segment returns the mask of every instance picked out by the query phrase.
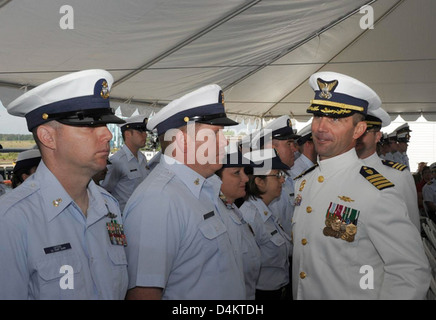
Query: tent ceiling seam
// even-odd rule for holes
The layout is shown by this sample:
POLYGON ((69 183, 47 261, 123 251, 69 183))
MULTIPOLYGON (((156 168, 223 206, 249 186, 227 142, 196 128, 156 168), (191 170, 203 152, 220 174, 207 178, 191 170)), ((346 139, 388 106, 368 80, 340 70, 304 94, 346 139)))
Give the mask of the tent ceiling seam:
MULTIPOLYGON (((337 53, 328 61, 317 69, 316 73, 328 64, 348 48, 359 40, 370 29, 366 29, 362 32, 342 49, 337 53)), ((309 80, 306 78, 297 86, 285 95, 277 102, 267 110, 264 114, 268 113, 278 105, 282 101, 309 80)), ((384 19, 387 16, 395 10, 399 5, 406 0, 399 0, 390 8, 378 19, 374 22, 374 26, 384 19)), ((333 26, 328 26, 323 32, 327 31, 339 23, 359 12, 358 8, 351 13, 345 16, 345 18, 339 19, 335 21, 333 26)), ((363 6, 369 5, 375 2, 377 0, 373 0, 369 2, 363 6)))
MULTIPOLYGON (((345 15, 334 21, 329 25, 318 30, 307 37, 298 43, 285 50, 267 63, 261 65, 257 68, 248 73, 225 87, 224 90, 227 90, 241 82, 249 77, 255 73, 270 65, 287 54, 288 54, 324 32, 335 26, 337 24, 346 19, 350 16, 354 15, 360 8, 353 10, 345 15)), ((378 0, 371 0, 364 5, 368 5, 378 0)))
POLYGON ((228 14, 226 16, 219 19, 210 25, 185 40, 159 55, 135 70, 136 71, 131 72, 114 82, 113 87, 114 87, 122 83, 143 71, 152 65, 153 65, 177 51, 215 29, 231 19, 263 0, 253 0, 249 2, 244 4, 228 14))

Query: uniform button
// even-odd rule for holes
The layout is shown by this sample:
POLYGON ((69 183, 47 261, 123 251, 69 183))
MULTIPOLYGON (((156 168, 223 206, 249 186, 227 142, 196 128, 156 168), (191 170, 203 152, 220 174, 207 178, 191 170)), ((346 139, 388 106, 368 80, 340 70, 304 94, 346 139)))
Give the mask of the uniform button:
POLYGON ((304 279, 306 277, 306 273, 304 272, 300 272, 300 274, 299 274, 301 279, 304 279))
POLYGON ((318 178, 318 182, 321 183, 324 181, 324 177, 323 176, 319 176, 318 178))
POLYGON ((303 238, 301 241, 301 242, 303 246, 307 244, 308 240, 307 242, 307 239, 303 238))
POLYGON ((312 209, 309 205, 306 209, 307 214, 308 213, 311 213, 312 211, 312 209))

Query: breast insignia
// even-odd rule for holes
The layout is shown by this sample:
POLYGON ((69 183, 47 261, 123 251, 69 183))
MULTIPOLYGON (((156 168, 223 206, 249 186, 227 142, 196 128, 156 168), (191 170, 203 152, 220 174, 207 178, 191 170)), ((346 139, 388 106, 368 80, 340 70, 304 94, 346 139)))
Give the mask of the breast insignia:
POLYGON ((382 190, 387 188, 394 187, 394 184, 387 179, 373 168, 365 166, 362 166, 361 171, 360 169, 360 174, 379 190, 382 190))
POLYGON ((385 160, 382 160, 382 163, 387 166, 393 168, 397 170, 402 171, 407 168, 407 165, 402 164, 397 162, 385 160))

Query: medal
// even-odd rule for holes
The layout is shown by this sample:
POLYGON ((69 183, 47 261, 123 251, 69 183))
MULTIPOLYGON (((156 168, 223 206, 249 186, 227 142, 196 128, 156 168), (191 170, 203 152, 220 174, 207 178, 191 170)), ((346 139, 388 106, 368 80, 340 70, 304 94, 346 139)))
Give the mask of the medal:
MULTIPOLYGON (((333 203, 331 202, 326 214, 326 218, 325 223, 326 227, 322 230, 324 235, 330 237, 339 238, 345 241, 349 242, 353 242, 355 238, 357 231, 357 222, 361 211, 339 204, 333 203)), ((350 202, 354 200, 348 201, 350 202)))
POLYGON ((299 194, 295 197, 294 202, 294 206, 300 206, 302 200, 302 196, 299 194))
POLYGON ((127 242, 126 237, 124 233, 123 225, 122 224, 118 224, 117 221, 112 219, 111 221, 106 223, 106 225, 108 232, 109 237, 111 244, 116 245, 120 245, 125 247, 127 246, 127 242))

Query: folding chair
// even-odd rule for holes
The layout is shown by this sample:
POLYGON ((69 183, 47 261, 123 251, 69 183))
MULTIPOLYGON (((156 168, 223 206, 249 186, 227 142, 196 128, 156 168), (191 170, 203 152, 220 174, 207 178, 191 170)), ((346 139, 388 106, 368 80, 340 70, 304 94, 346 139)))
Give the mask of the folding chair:
POLYGON ((430 287, 427 294, 427 299, 430 300, 436 300, 436 282, 433 276, 432 275, 431 280, 430 287))
POLYGON ((422 238, 423 245, 425 253, 429 261, 431 269, 432 275, 432 276, 436 276, 436 249, 434 248, 433 247, 428 239, 424 238, 422 238))
POLYGON ((429 218, 427 205, 426 204, 424 200, 423 202, 423 208, 424 208, 423 212, 423 216, 427 218, 429 218))
POLYGON ((436 249, 436 235, 435 233, 428 224, 423 224, 422 227, 428 240, 429 240, 433 247, 433 249, 436 249))
POLYGON ((430 219, 428 219, 427 224, 429 225, 430 229, 433 233, 436 233, 436 225, 434 221, 430 219))

